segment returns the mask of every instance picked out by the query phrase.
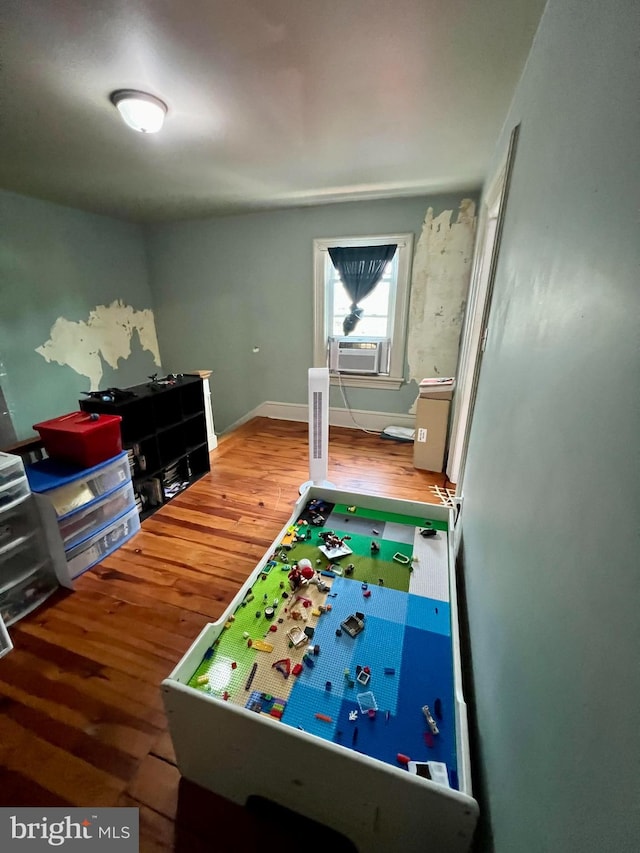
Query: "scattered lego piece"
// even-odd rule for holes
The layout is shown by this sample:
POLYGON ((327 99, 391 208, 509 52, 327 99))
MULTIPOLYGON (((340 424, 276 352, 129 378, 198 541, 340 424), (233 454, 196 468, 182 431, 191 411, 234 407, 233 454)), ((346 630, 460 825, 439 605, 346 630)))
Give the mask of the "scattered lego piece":
POLYGON ((232 661, 231 666, 231 667, 234 671, 237 667, 237 663, 236 661, 232 661))
POLYGON ((335 632, 336 637, 338 637, 342 636, 342 631, 339 627, 335 632))
POLYGON ((230 697, 230 696, 229 692, 225 690, 222 695, 223 700, 227 702, 230 697))
POLYGON ((356 696, 361 713, 367 713, 371 710, 377 711, 378 709, 377 703, 374 695, 370 690, 365 693, 359 694, 356 696))
POLYGON ((385 667, 384 670, 384 674, 387 675, 395 675, 395 668, 391 667, 385 667))
POLYGON ((370 549, 372 553, 377 553, 380 551, 380 547, 379 543, 374 540, 371 543, 370 549))
POLYGON ((378 585, 380 586, 384 586, 384 579, 382 578, 378 578, 378 585))
POLYGON ((424 529, 420 531, 420 536, 424 538, 431 538, 436 536, 437 534, 437 530, 435 529, 424 529))
POLYGON ((303 670, 303 668, 302 664, 298 663, 296 663, 292 669, 292 673, 294 676, 298 676, 303 670))
POLYGON ((396 552, 392 558, 394 561, 403 565, 409 565, 410 561, 409 557, 400 553, 401 552, 396 552))
POLYGON ((364 615, 356 613, 351 615, 341 623, 341 626, 347 634, 353 638, 357 636, 364 628, 364 615))
POLYGON ((315 664, 312 658, 305 654, 303 657, 303 661, 305 665, 309 668, 314 668, 315 664))
POLYGON ((439 729, 435 720, 432 715, 428 705, 424 705, 422 708, 422 711, 432 734, 437 736, 439 733, 439 729))
POLYGON ((256 618, 260 618, 261 616, 261 611, 256 611, 256 618))
POLYGON ((306 626, 304 630, 305 635, 311 640, 314 636, 315 630, 312 626, 306 626))
POLYGON ((370 598, 371 596, 371 591, 369 590, 365 590, 363 593, 363 597, 366 598, 370 598))
POLYGON ((365 582, 364 581, 361 585, 361 589, 363 590, 367 590, 368 588, 368 584, 365 582))
POLYGON ((352 562, 346 566, 345 571, 345 576, 350 576, 354 573, 355 566, 352 562))
POLYGON ((249 676, 245 685, 245 690, 249 690, 253 681, 255 674, 257 670, 257 664, 258 663, 254 662, 249 676))
POLYGON ((366 686, 370 679, 370 674, 362 670, 357 676, 357 681, 364 686, 366 686))
POLYGON ((286 658, 277 661, 271 665, 275 669, 283 675, 285 679, 288 678, 291 671, 291 658, 286 658))
POLYGON ((376 715, 376 710, 374 709, 369 709, 367 713, 370 720, 371 718, 371 720, 375 719, 376 715))
POLYGON ((199 685, 203 685, 208 683, 209 679, 208 673, 197 677, 196 682, 199 685))
POLYGON ((329 723, 332 723, 333 721, 331 717, 325 714, 321 713, 315 713, 315 718, 322 721, 329 723))
POLYGON ((434 702, 434 711, 435 715, 439 720, 443 720, 442 705, 442 701, 440 698, 436 698, 434 702))
POLYGON ((273 607, 266 607, 264 612, 265 618, 269 620, 273 619, 275 612, 273 607))
POLYGON ((269 626, 269 631, 272 632, 276 632, 277 630, 277 625, 273 624, 269 626))
POLYGON ((404 754, 400 753, 398 753, 396 757, 398 762, 399 763, 404 766, 407 766, 411 760, 410 757, 404 754))
POLYGON ((431 731, 424 731, 424 740, 427 747, 431 749, 434 747, 434 737, 431 731))
POLYGON ((358 718, 358 711, 354 710, 353 710, 349 712, 348 719, 352 722, 357 720, 358 718))
POLYGON ((260 651, 266 652, 268 653, 273 651, 273 645, 269 643, 265 642, 261 640, 254 640, 253 645, 254 648, 260 651))
POLYGON ((331 691, 332 685, 331 681, 326 681, 325 686, 325 690, 330 691, 331 691))
POLYGON ((352 745, 355 745, 357 741, 358 735, 358 729, 359 728, 355 727, 354 728, 352 736, 352 745))
POLYGON ((379 535, 379 530, 375 528, 372 529, 372 534, 375 535, 379 535))
POLYGON ((250 638, 248 638, 247 641, 247 647, 250 648, 251 648, 253 644, 253 640, 250 638))
POLYGON ((298 627, 293 627, 287 632, 287 636, 293 645, 297 648, 307 643, 308 639, 307 635, 298 627))
POLYGON ((209 660, 213 655, 213 648, 209 647, 205 652, 203 658, 205 660, 209 660))

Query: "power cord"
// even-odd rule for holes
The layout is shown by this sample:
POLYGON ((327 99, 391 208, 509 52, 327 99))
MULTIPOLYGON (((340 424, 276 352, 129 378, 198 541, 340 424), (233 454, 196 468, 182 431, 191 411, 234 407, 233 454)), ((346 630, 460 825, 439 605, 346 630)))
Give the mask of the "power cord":
POLYGON ((338 378, 338 383, 341 393, 345 408, 346 408, 355 426, 360 430, 367 434, 379 435, 379 431, 373 431, 367 429, 357 422, 354 416, 350 405, 347 399, 342 380, 342 376, 340 372, 336 371, 336 374, 338 378))

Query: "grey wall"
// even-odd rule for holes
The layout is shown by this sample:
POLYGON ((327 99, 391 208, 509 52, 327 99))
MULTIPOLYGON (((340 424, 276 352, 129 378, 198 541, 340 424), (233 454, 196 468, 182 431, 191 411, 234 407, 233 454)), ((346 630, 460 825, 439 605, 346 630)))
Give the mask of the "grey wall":
MULTIPOLYGON (((432 206, 436 215, 448 208, 457 211, 462 197, 477 198, 477 193, 460 193, 456 195, 338 204, 151 226, 147 230, 151 281, 164 366, 169 370, 212 369, 212 398, 217 430, 223 430, 265 401, 307 403, 307 371, 313 362, 313 242, 315 238, 408 231, 419 235, 428 206, 432 206), (258 354, 251 353, 254 346, 261 348, 258 354)), ((396 391, 347 388, 348 401, 354 409, 407 413, 417 394, 415 381, 396 391)), ((332 389, 331 405, 343 406, 338 389, 332 389)))
MULTIPOLYGON (((34 350, 49 339, 50 329, 60 315, 71 321, 86 321, 90 311, 100 304, 107 304, 119 299, 139 310, 151 308, 151 295, 148 284, 143 232, 140 226, 1 191, 0 196, 0 363, 4 362, 3 386, 19 439, 30 435, 35 422, 76 410, 81 391, 89 389, 89 381, 67 366, 47 362, 34 350)), ((105 363, 101 387, 124 386, 143 381, 148 374, 158 370, 150 353, 141 349, 138 337, 133 334, 131 355, 114 370, 105 363)))
MULTIPOLYGON (((639 58, 640 6, 635 0, 550 0, 496 152, 494 167, 505 150, 512 126, 522 123, 497 277, 486 355, 482 367, 464 485, 463 547, 474 682, 486 803, 497 853, 598 853, 636 850, 640 833, 640 617, 640 569, 638 440, 640 435, 640 233, 638 213, 640 194, 639 58)), ((492 847, 485 832, 483 850, 492 847)))

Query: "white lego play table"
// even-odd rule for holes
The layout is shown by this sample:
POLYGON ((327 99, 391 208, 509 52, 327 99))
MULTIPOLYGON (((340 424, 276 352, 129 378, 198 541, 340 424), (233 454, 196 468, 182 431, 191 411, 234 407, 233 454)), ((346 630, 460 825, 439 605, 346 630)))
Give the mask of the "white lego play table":
POLYGON ((455 571, 452 546, 452 511, 447 507, 312 487, 298 501, 290 519, 222 617, 206 627, 161 687, 179 769, 186 778, 240 804, 253 796, 265 798, 332 827, 352 840, 360 851, 468 851, 479 811, 472 795, 466 709, 462 691, 455 571), (353 552, 333 561, 327 559, 320 534, 330 530, 353 552), (317 574, 292 591, 288 574, 300 559, 309 559, 317 574))

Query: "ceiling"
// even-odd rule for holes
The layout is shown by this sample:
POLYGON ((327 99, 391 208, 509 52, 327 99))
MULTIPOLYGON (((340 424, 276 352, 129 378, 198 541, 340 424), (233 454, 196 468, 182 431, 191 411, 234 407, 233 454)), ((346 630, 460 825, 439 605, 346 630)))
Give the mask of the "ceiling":
POLYGON ((0 187, 89 210, 141 221, 162 220, 336 201, 414 195, 479 187, 545 4, 540 0, 170 0, 3 0, 0 187), (136 87, 161 97, 170 107, 162 133, 144 136, 127 129, 109 100, 111 90, 136 87))

